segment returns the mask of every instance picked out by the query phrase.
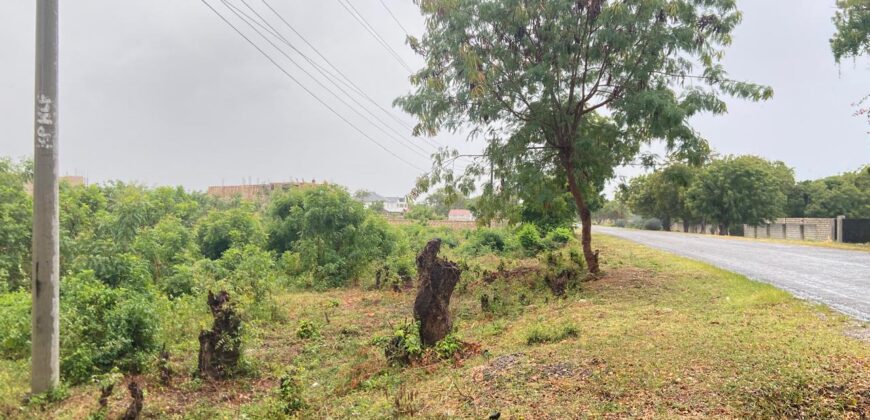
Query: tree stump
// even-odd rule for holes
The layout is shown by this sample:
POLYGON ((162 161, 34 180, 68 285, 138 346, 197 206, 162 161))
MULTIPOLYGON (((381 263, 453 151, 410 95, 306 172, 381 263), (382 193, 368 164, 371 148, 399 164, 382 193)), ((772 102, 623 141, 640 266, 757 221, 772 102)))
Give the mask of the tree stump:
POLYGON ((128 385, 128 389, 130 393, 132 400, 125 413, 122 418, 124 420, 134 420, 138 418, 142 410, 144 403, 144 394, 141 389, 135 381, 131 381, 128 385))
POLYGON ((440 238, 429 241, 423 250, 416 258, 419 279, 418 292, 414 305, 414 319, 420 323, 420 335, 422 344, 426 346, 433 346, 451 332, 452 324, 448 310, 450 298, 461 273, 458 265, 445 259, 437 257, 441 243, 440 238))
POLYGON ((208 299, 208 304, 213 315, 214 319, 212 330, 208 331, 201 331, 199 336, 200 346, 198 361, 198 372, 200 376, 212 379, 220 379, 231 375, 238 366, 241 355, 241 319, 229 301, 229 296, 226 291, 222 291, 216 296, 209 290, 208 299))

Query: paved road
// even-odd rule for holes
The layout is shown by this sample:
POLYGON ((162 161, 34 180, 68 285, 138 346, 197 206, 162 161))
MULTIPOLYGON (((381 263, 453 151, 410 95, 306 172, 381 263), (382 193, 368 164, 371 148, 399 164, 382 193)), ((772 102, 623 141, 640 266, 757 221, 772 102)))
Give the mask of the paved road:
POLYGON ((714 265, 775 286, 788 291, 799 297, 817 301, 861 320, 870 321, 870 253, 809 246, 761 242, 668 232, 658 232, 595 226, 594 231, 630 240, 714 265))

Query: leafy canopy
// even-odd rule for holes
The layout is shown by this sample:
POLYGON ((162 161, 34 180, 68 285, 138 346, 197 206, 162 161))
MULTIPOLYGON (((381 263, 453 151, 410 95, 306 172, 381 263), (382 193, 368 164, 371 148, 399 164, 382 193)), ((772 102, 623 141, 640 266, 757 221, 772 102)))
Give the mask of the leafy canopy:
POLYGON ((781 216, 785 216, 784 211, 786 204, 786 193, 794 181, 792 171, 781 162, 770 162, 755 156, 730 157, 714 161, 698 174, 697 178, 687 192, 688 205, 695 213, 704 216, 707 222, 715 222, 726 230, 739 224, 757 225, 781 216))
POLYGON ((455 184, 469 190, 481 177, 490 179, 484 182, 482 202, 509 202, 521 183, 534 178, 521 173, 544 175, 564 180, 558 184, 570 190, 584 225, 583 250, 591 271, 597 270, 590 247, 590 198, 596 197, 617 166, 631 162, 639 153, 641 145, 660 138, 675 157, 699 161, 709 153, 705 140, 688 125, 688 118, 701 112, 724 113, 727 107, 719 97, 722 93, 755 100, 771 97, 771 88, 730 80, 719 62, 741 17, 733 0, 560 0, 542 1, 416 0, 426 20, 426 33, 421 39, 409 38, 410 45, 425 59, 425 67, 411 77, 415 91, 396 100, 396 104, 419 119, 415 134, 434 134, 443 129, 454 131, 470 126, 472 138, 482 137, 488 144, 484 154, 461 175, 455 175, 450 164, 460 156, 446 151, 436 158, 434 172, 418 185, 423 190, 435 183, 455 184))

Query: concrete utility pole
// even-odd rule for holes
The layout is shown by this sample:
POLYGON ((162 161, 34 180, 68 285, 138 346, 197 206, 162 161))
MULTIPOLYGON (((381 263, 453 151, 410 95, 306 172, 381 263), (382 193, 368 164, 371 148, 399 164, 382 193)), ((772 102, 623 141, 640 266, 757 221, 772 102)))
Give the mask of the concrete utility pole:
POLYGON ((32 267, 32 304, 31 391, 35 394, 44 393, 57 385, 59 380, 59 227, 58 180, 58 0, 37 0, 36 39, 35 111, 33 206, 32 267))

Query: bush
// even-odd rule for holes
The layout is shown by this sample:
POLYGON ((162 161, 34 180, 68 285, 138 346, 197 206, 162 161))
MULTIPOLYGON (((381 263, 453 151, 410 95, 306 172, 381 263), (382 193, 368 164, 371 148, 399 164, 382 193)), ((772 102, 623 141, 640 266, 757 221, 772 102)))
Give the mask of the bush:
POLYGON ((570 228, 560 227, 550 231, 547 235, 546 240, 554 244, 558 244, 563 245, 568 243, 573 237, 573 233, 570 228))
POLYGON ((543 249, 543 243, 538 228, 532 224, 523 224, 518 230, 516 234, 522 248, 531 253, 535 253, 543 249))
POLYGON ((478 256, 493 253, 499 253, 504 252, 507 248, 507 241, 503 231, 489 228, 480 228, 476 230, 468 233, 467 241, 462 248, 463 253, 472 256, 478 256))
POLYGON ((306 407, 306 405, 302 397, 303 386, 298 378, 299 370, 291 366, 285 374, 280 377, 279 382, 278 395, 282 405, 283 413, 290 415, 306 407))
POLYGON ((61 330, 65 332, 61 337, 61 367, 65 377, 74 384, 88 380, 93 374, 109 372, 115 366, 124 372, 139 373, 157 349, 157 337, 159 333, 159 318, 149 293, 120 288, 110 288, 95 278, 93 272, 87 271, 64 279, 61 283, 61 300, 67 303, 62 306, 61 319, 62 325, 61 330))
POLYGON ((362 204, 352 198, 344 189, 333 186, 319 186, 314 188, 292 189, 283 194, 276 195, 270 205, 269 248, 282 254, 288 251, 298 253, 302 270, 311 274, 314 287, 321 288, 345 286, 360 275, 373 261, 385 259, 395 241, 395 231, 380 217, 365 209, 362 204))
POLYGON ((391 337, 375 340, 383 346, 386 359, 391 365, 408 365, 413 360, 420 357, 423 351, 422 343, 419 333, 419 322, 407 322, 397 328, 391 337))
POLYGON ((643 224, 643 228, 646 230, 659 231, 663 229, 662 221, 660 219, 656 218, 652 218, 645 220, 643 224))
POLYGON ((614 221, 614 225, 615 227, 624 228, 628 225, 628 222, 624 219, 618 219, 614 221))
POLYGON ((438 342, 436 344, 434 348, 435 353, 442 359, 448 359, 454 356, 458 352, 462 349, 462 342, 453 334, 449 334, 438 342))
POLYGON ((296 336, 300 339, 306 340, 314 338, 319 337, 319 330, 316 324, 308 320, 301 320, 296 330, 296 336))
POLYGON ((0 357, 10 359, 19 359, 27 357, 30 351, 31 317, 31 309, 32 301, 30 293, 25 291, 20 291, 0 294, 0 357))

